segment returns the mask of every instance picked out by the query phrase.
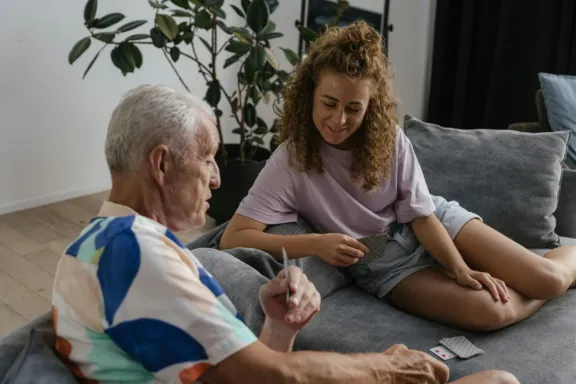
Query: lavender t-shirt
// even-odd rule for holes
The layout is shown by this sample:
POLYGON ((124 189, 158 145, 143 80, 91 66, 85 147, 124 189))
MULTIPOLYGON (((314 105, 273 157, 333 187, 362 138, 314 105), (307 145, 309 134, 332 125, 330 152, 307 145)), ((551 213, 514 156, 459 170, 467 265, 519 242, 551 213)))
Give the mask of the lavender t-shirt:
POLYGON ((366 192, 360 184, 352 182, 350 172, 352 152, 337 149, 322 142, 320 152, 323 161, 324 173, 318 173, 314 171, 301 172, 289 160, 289 147, 284 143, 278 147, 267 162, 248 194, 241 203, 236 213, 268 225, 297 221, 299 215, 322 233, 341 233, 356 238, 372 235, 386 233, 392 222, 407 223, 419 217, 428 216, 434 212, 435 207, 411 143, 400 127, 397 127, 397 137, 394 158, 392 162, 390 176, 383 180, 378 189, 366 192))

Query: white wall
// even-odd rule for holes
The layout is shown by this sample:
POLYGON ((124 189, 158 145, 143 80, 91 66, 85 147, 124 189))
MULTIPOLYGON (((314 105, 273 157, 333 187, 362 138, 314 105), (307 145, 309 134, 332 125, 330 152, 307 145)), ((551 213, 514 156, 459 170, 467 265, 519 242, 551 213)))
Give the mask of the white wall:
MULTIPOLYGON (((57 7, 51 2, 37 2, 32 6, 23 1, 7 2, 0 13, 0 134, 0 214, 103 190, 109 188, 109 178, 104 159, 103 148, 108 118, 121 94, 131 88, 144 83, 160 83, 183 89, 180 83, 159 51, 151 47, 143 47, 144 64, 141 70, 124 78, 109 60, 109 53, 103 53, 84 81, 82 75, 97 46, 93 45, 87 53, 72 66, 67 63, 68 52, 74 43, 86 34, 82 18, 85 0, 59 0, 57 7)), ((436 0, 392 0, 390 19, 396 29, 390 35, 389 55, 395 70, 394 87, 401 104, 401 113, 411 113, 418 117, 423 115, 426 101, 433 12, 436 0)), ((300 0, 280 0, 280 7, 272 17, 285 37, 276 40, 276 45, 296 49, 298 44, 294 23, 300 16, 300 0)), ((152 10, 145 1, 129 1, 99 0, 99 15, 113 11, 125 12, 127 20, 140 19, 152 20, 152 10)), ((192 63, 182 60, 177 66, 190 87, 201 96, 206 92, 204 82, 192 63)), ((380 8, 381 0, 350 0, 365 8, 380 8)), ((235 81, 235 74, 230 71, 221 80, 231 86, 235 81)), ((277 58, 283 67, 290 68, 282 53, 276 48, 277 58)), ((230 23, 237 17, 231 9, 226 9, 230 23)), ((237 136, 226 132, 225 140, 229 142, 236 140, 237 136)), ((272 117, 270 106, 262 106, 266 117, 272 117)), ((229 118, 224 120, 225 125, 231 129, 235 127, 229 118)), ((141 31, 146 31, 151 27, 149 22, 141 31)), ((241 0, 229 0, 238 5, 241 0)))
MULTIPOLYGON (((181 85, 164 58, 156 48, 143 47, 144 64, 141 70, 124 78, 111 63, 109 53, 103 53, 86 78, 82 80, 83 71, 96 51, 96 44, 71 67, 67 61, 67 55, 73 44, 87 33, 83 25, 84 0, 59 0, 57 6, 52 2, 35 2, 33 6, 23 1, 12 1, 4 3, 0 18, 0 132, 0 214, 103 190, 109 188, 109 177, 105 163, 103 148, 108 118, 121 94, 131 88, 144 83, 161 83, 182 89, 181 85)), ((113 11, 122 12, 127 16, 126 20, 143 19, 152 20, 153 12, 146 1, 129 1, 100 0, 98 16, 113 11)), ((293 23, 299 16, 299 10, 289 1, 283 0, 273 17, 281 32, 294 31, 293 23)), ((204 81, 191 62, 182 60, 178 66, 193 91, 201 95, 205 93, 204 81)), ((297 35, 293 34, 277 41, 284 46, 297 47, 297 35)), ((234 75, 231 71, 222 81, 233 85, 234 75)), ((227 12, 230 23, 238 16, 228 7, 227 12)), ((151 26, 150 22, 140 29, 145 33, 151 26)), ((230 134, 226 138, 229 142, 237 137, 230 134)), ((286 64, 283 56, 279 55, 280 63, 286 64)), ((233 0, 233 3, 240 4, 240 0, 233 0)))

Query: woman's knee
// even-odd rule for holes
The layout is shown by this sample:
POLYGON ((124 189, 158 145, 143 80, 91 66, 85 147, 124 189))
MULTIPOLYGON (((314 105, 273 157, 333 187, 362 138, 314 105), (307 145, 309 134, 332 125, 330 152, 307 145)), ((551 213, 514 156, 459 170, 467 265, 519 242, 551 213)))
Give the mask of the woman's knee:
POLYGON ((516 322, 518 316, 518 312, 512 302, 505 303, 499 302, 495 302, 490 296, 479 303, 474 309, 475 310, 469 312, 469 329, 476 331, 481 331, 485 332, 498 330, 516 322))
MULTIPOLYGON (((485 371, 471 376, 470 379, 473 379, 473 384, 518 384, 520 383, 516 377, 512 374, 508 372, 499 370, 492 370, 488 371, 485 371)), ((463 381, 462 383, 469 384, 463 381)), ((455 382, 459 384, 458 380, 455 382)), ((472 383, 472 381, 469 382, 472 383)))
POLYGON ((537 272, 537 276, 536 281, 533 282, 533 291, 526 295, 527 296, 532 299, 541 300, 547 300, 561 295, 565 293, 572 283, 572 278, 570 275, 570 271, 562 264, 551 259, 545 258, 545 264, 537 272))

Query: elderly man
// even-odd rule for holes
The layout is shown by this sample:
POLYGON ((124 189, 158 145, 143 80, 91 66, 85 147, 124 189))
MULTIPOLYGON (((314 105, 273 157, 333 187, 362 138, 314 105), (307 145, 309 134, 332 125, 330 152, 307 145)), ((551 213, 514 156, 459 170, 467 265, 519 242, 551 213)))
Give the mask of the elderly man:
MULTIPOLYGON (((216 280, 173 233, 204 225, 211 189, 220 186, 219 172, 214 157, 218 147, 218 137, 211 109, 197 97, 162 86, 141 86, 128 93, 113 112, 109 126, 105 151, 112 178, 112 191, 100 212, 68 247, 60 260, 55 278, 53 297, 53 316, 57 339, 57 350, 81 382, 119 383, 190 383, 198 381, 210 383, 413 383, 445 383, 448 378, 448 367, 424 353, 410 350, 403 346, 395 346, 382 353, 348 355, 316 352, 290 352, 297 332, 308 323, 320 308, 320 296, 299 268, 291 267, 289 283, 284 271, 260 288, 260 300, 266 317, 259 339, 250 331, 216 280), (288 288, 292 294, 288 305, 285 298, 288 288)), ((474 378, 496 382, 513 382, 505 373, 488 372, 474 378)), ((464 384, 481 381, 458 381, 464 384)))

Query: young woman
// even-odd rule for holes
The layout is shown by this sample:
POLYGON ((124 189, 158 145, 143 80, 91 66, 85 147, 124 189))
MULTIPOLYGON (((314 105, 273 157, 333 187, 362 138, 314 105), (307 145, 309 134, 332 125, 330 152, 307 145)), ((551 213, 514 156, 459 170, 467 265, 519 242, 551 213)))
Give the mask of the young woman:
POLYGON ((430 194, 410 141, 396 124, 395 107, 380 35, 363 21, 345 27, 332 29, 317 40, 285 89, 280 131, 282 143, 273 154, 227 227, 221 242, 221 248, 250 247, 261 249, 279 258, 282 246, 292 258, 316 256, 335 266, 346 267, 361 288, 409 313, 470 330, 495 330, 525 319, 535 312, 544 302, 574 286, 576 278, 576 247, 557 248, 540 257, 484 224, 481 218, 453 202, 430 194), (296 221, 298 215, 308 221, 321 234, 290 236, 282 236, 263 233, 268 225, 296 221), (355 239, 384 233, 388 239, 384 253, 376 258, 362 259, 368 249, 355 239))

